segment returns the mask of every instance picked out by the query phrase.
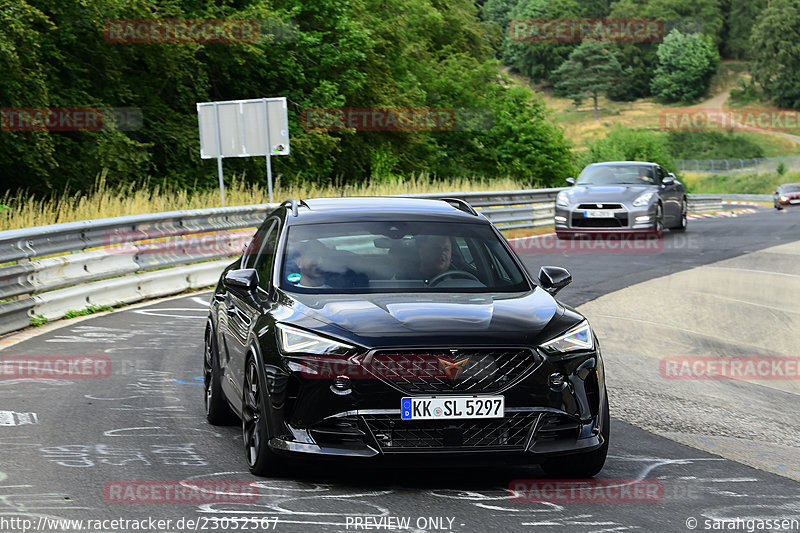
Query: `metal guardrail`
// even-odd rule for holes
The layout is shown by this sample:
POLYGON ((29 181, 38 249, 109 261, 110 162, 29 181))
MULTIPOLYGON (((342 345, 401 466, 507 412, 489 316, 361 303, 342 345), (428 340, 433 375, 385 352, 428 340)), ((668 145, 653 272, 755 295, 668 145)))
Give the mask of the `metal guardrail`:
POLYGON ((261 204, 249 206, 178 211, 83 221, 0 232, 0 264, 10 263, 0 267, 0 334, 27 327, 32 318, 40 315, 50 320, 61 318, 70 310, 79 311, 89 306, 102 306, 129 303, 151 297, 163 296, 213 284, 231 256, 239 254, 252 235, 254 229, 277 204, 261 204))
MULTIPOLYGON (((70 310, 79 311, 91 305, 100 306, 132 303, 147 298, 176 294, 188 289, 213 285, 231 257, 239 254, 257 226, 277 204, 258 205, 179 211, 93 220, 0 232, 0 266, 0 292, 0 334, 28 327, 32 318, 42 315, 49 320, 61 318, 70 310)), ((528 190, 395 195, 399 197, 430 198, 459 198, 467 201, 501 229, 545 226, 553 223, 555 195, 564 188, 528 190)), ((694 211, 721 210, 721 196, 691 195, 689 208, 694 211)))
POLYGON ((702 195, 690 195, 688 198, 688 212, 698 213, 718 211, 722 210, 722 198, 718 196, 702 195))

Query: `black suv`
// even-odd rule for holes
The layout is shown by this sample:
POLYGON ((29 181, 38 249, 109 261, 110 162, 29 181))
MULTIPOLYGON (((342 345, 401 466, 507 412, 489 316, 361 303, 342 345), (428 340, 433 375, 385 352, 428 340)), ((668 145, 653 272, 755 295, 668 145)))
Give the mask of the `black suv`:
POLYGON ((344 198, 287 201, 267 216, 243 255, 224 270, 214 293, 205 334, 204 374, 207 421, 220 425, 241 418, 248 467, 257 476, 275 473, 287 464, 278 454, 369 458, 445 454, 493 454, 541 464, 546 472, 563 476, 591 476, 602 470, 609 442, 609 416, 603 365, 597 340, 585 318, 552 296, 572 280, 566 269, 544 266, 533 280, 497 229, 463 200, 429 200, 402 198, 344 198))

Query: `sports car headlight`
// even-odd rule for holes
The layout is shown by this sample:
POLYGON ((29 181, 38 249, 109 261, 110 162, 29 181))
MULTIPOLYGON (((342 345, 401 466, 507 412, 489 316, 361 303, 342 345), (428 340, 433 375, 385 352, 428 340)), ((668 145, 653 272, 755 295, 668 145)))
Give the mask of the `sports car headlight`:
POLYGON ((276 325, 278 332, 278 337, 281 347, 283 353, 296 354, 339 355, 344 355, 354 347, 352 346, 329 339, 324 338, 302 330, 281 324, 276 325))
POLYGON ((654 192, 648 192, 641 195, 633 201, 632 206, 639 207, 646 206, 655 194, 654 192))
POLYGON ((566 192, 564 191, 560 191, 562 192, 559 192, 556 198, 556 205, 562 207, 569 207, 570 204, 568 196, 566 192))
POLYGON ((784 202, 788 201, 788 197, 783 195, 779 197, 780 202, 781 201, 784 202))
POLYGON ((589 323, 584 320, 579 324, 560 336, 539 346, 548 354, 562 354, 576 351, 589 350, 594 349, 593 335, 589 323))

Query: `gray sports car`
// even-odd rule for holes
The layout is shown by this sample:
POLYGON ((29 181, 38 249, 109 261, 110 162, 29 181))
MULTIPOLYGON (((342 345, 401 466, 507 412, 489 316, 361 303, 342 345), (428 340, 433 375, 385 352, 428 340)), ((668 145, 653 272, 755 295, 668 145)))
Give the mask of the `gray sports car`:
POLYGON ((589 164, 576 179, 567 178, 571 188, 560 192, 557 196, 555 208, 555 232, 560 237, 569 237, 578 234, 616 233, 661 233, 665 227, 675 231, 684 231, 687 226, 687 198, 684 186, 675 176, 656 163, 628 161, 589 164))

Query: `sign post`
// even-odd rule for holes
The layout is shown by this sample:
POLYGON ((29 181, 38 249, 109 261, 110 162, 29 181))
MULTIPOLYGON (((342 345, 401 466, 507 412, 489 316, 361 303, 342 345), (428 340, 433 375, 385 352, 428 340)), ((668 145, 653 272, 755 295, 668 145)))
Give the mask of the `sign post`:
POLYGON ((269 202, 273 202, 273 188, 271 170, 271 155, 289 155, 288 115, 285 97, 197 103, 201 153, 203 159, 216 158, 222 205, 225 206, 225 195, 222 164, 222 157, 241 157, 266 156, 269 202))

